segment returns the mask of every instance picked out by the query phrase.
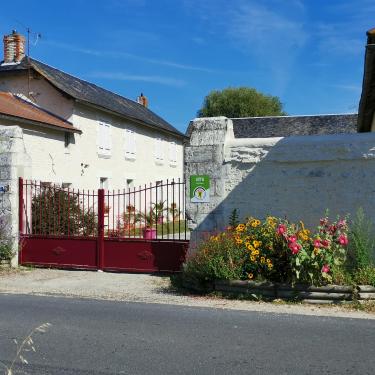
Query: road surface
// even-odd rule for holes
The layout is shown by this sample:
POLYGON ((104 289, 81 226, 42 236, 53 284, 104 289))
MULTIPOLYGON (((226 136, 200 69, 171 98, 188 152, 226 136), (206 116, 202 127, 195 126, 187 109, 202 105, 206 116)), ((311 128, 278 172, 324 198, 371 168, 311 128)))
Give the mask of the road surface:
POLYGON ((32 337, 35 350, 21 353, 29 364, 23 364, 17 359, 14 373, 63 375, 70 374, 236 374, 340 374, 375 374, 375 320, 322 317, 187 307, 181 306, 66 298, 16 295, 0 295, 0 360, 9 367, 16 351, 15 338, 19 344, 31 329, 47 322, 52 324, 45 333, 36 332, 32 337))

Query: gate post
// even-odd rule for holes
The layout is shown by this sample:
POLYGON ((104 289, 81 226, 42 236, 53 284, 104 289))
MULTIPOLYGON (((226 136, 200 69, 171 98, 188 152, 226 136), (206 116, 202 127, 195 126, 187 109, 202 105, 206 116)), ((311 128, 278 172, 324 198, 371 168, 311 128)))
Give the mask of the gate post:
POLYGON ((19 264, 22 264, 22 242, 21 235, 23 234, 24 230, 24 210, 23 212, 24 205, 24 201, 23 197, 24 191, 24 185, 23 178, 19 176, 19 182, 18 191, 19 197, 18 201, 19 205, 18 210, 19 219, 18 222, 18 260, 19 264))
POLYGON ((98 189, 98 227, 97 248, 97 265, 99 269, 99 270, 103 270, 104 264, 104 189, 98 189))

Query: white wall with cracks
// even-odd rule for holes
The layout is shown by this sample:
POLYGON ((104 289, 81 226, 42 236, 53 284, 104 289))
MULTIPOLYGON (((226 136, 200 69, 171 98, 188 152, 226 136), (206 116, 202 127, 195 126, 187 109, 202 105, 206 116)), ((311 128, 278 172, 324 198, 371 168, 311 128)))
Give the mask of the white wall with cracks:
POLYGON ((6 235, 11 237, 13 242, 13 247, 16 254, 11 263, 15 266, 18 264, 18 256, 17 258, 18 244, 19 225, 18 218, 18 177, 24 177, 26 178, 31 177, 31 159, 27 154, 25 148, 22 129, 17 126, 1 126, 0 122, 0 220, 2 225, 6 224, 6 235))
POLYGON ((331 217, 338 215, 355 214, 360 206, 364 209, 369 218, 375 220, 375 133, 304 136, 295 136, 283 138, 234 138, 232 121, 224 117, 195 119, 190 123, 188 131, 190 141, 185 150, 185 172, 188 185, 190 175, 208 174, 211 179, 210 203, 192 203, 187 195, 187 209, 195 228, 192 233, 193 245, 204 233, 218 231, 227 226, 229 216, 234 208, 238 209, 241 218, 252 216, 263 218, 268 214, 287 218, 293 221, 303 220, 310 227, 316 226, 324 213, 328 209, 331 217))

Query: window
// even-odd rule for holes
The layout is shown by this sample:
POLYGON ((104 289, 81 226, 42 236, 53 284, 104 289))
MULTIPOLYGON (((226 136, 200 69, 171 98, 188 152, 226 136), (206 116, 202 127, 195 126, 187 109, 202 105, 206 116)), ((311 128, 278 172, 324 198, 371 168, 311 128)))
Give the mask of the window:
POLYGON ((155 138, 155 148, 154 152, 157 165, 158 164, 162 164, 164 160, 164 159, 163 140, 161 138, 157 138, 156 140, 155 138))
POLYGON ((98 126, 98 155, 100 156, 109 157, 111 154, 111 143, 112 145, 111 136, 111 128, 110 124, 107 123, 102 121, 99 121, 98 126))
POLYGON ((65 136, 64 143, 65 148, 68 148, 71 142, 71 137, 70 139, 71 134, 67 132, 65 132, 65 136))
POLYGON ((133 160, 136 158, 136 140, 135 133, 133 130, 125 129, 124 135, 125 139, 124 140, 125 158, 133 160))
POLYGON ((108 178, 106 177, 100 177, 100 189, 108 189, 108 178))
POLYGON ((134 180, 132 179, 127 179, 126 182, 126 188, 128 189, 132 189, 134 186, 134 180))
POLYGON ((173 141, 172 140, 169 144, 169 160, 170 164, 171 164, 175 165, 177 162, 177 146, 175 142, 173 141))

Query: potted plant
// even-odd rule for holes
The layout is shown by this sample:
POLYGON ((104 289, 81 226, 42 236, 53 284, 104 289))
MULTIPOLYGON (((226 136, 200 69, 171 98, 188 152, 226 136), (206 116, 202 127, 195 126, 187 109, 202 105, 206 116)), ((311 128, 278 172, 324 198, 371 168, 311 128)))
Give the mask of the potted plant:
POLYGON ((165 206, 165 202, 161 201, 158 203, 154 203, 152 209, 154 212, 157 224, 162 224, 164 219, 164 212, 168 211, 167 210, 167 208, 165 206))
POLYGON ((139 213, 140 221, 144 223, 145 226, 142 230, 144 239, 156 239, 157 235, 157 231, 155 227, 156 221, 155 211, 152 209, 147 213, 139 213))

